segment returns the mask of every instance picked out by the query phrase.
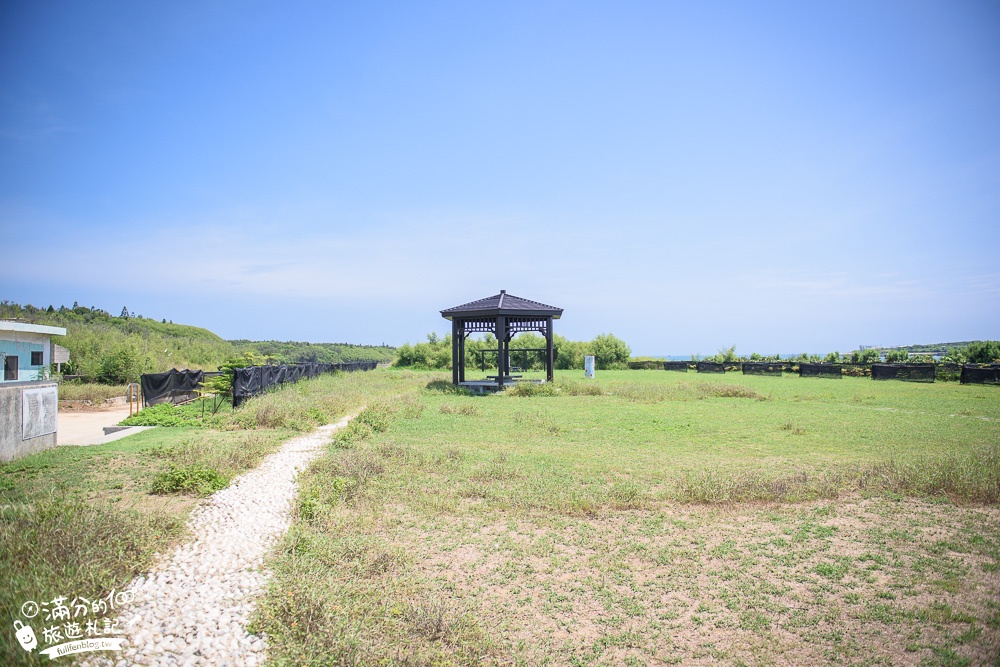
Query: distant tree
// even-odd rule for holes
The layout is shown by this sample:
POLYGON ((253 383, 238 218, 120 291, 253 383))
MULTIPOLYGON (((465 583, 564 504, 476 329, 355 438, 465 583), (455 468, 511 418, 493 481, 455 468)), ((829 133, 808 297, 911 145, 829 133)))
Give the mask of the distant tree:
POLYGON ((128 309, 124 305, 120 315, 121 319, 128 319, 130 315, 128 309))
POLYGON ((871 348, 863 350, 857 350, 852 352, 851 357, 851 364, 866 364, 877 363, 880 359, 880 354, 878 350, 871 348))
POLYGON ((54 313, 55 311, 54 307, 50 304, 48 307, 46 312, 50 313, 54 313))
POLYGON ((1000 341, 991 341, 975 341, 969 344, 965 350, 965 355, 968 363, 979 363, 983 364, 994 363, 1000 363, 1000 341))
POLYGON ((885 352, 885 359, 887 363, 905 363, 909 357, 908 351, 904 349, 892 349, 885 352))
POLYGON ((840 363, 841 359, 840 353, 835 351, 828 354, 823 358, 823 363, 834 363, 832 364, 840 363))
POLYGON ((253 366, 262 365, 264 359, 250 351, 245 351, 239 355, 228 358, 219 368, 220 374, 210 377, 203 381, 199 387, 198 392, 203 396, 210 394, 221 396, 231 396, 236 369, 253 366))
POLYGON ((713 358, 717 363, 731 363, 737 361, 739 359, 735 352, 735 345, 732 345, 727 348, 721 348, 713 358))
POLYGON ((627 363, 632 352, 626 342, 609 333, 598 335, 591 343, 591 348, 598 369, 627 368, 627 363))

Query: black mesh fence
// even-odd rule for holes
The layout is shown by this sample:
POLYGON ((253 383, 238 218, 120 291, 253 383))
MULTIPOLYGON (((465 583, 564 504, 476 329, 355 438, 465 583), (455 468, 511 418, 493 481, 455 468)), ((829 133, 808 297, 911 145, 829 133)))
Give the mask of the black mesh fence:
POLYGON ((685 361, 664 361, 663 366, 664 370, 673 371, 688 372, 689 368, 689 362, 685 361))
POLYGON ((347 372, 374 370, 378 363, 374 361, 358 361, 356 362, 330 363, 310 363, 290 365, 254 366, 235 369, 233 385, 233 408, 237 407, 246 400, 262 393, 275 386, 287 383, 293 383, 305 378, 309 378, 336 371, 347 372))
POLYGON ((164 373, 148 374, 143 374, 140 379, 144 407, 168 402, 176 404, 197 398, 197 388, 204 378, 205 372, 198 370, 181 370, 172 369, 164 373))
POLYGON ((843 377, 841 365, 829 363, 799 363, 799 377, 815 377, 835 379, 839 379, 843 377))
POLYGON ((1000 364, 966 364, 962 366, 960 382, 963 384, 1000 384, 1000 364))
POLYGON ((643 360, 639 361, 628 361, 628 368, 634 370, 650 370, 659 369, 661 362, 654 360, 643 360))
POLYGON ((783 364, 779 362, 742 362, 742 373, 748 375, 758 375, 781 376, 783 369, 783 364))
POLYGON ((871 378, 877 380, 897 380, 919 382, 935 382, 935 365, 931 363, 923 364, 887 364, 871 364, 871 378))
POLYGON ((696 368, 698 373, 725 373, 725 366, 723 363, 711 362, 696 362, 696 368))

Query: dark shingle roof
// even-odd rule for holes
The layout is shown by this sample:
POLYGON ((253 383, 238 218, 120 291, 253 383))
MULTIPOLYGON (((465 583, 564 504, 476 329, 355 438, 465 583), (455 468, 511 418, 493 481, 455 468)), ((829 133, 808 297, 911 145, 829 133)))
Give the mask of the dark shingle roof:
POLYGON ((463 317, 486 317, 502 315, 525 317, 546 317, 551 316, 555 319, 560 319, 563 309, 508 294, 503 289, 499 294, 474 301, 440 311, 443 317, 449 320, 456 316, 463 317))

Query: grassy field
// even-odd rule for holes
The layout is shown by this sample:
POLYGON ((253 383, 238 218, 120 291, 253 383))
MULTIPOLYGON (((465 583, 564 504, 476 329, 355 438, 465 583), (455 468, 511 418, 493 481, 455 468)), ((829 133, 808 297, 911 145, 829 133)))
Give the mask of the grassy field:
POLYGON ((775 664, 1000 665, 1000 392, 991 387, 842 380, 721 376, 634 371, 601 373, 597 382, 585 383, 578 373, 557 375, 557 387, 480 397, 456 394, 441 375, 430 375, 423 391, 372 406, 367 427, 336 437, 325 455, 302 476, 297 520, 271 561, 276 577, 255 618, 256 629, 268 633, 273 664, 508 664, 545 665, 775 664))
MULTIPOLYGON (((105 445, 85 447, 59 447, 0 466, 0 582, 0 606, 9 624, 26 600, 51 600, 60 595, 100 598, 113 588, 120 590, 134 577, 152 567, 156 554, 185 539, 184 523, 199 498, 227 485, 234 476, 254 467, 296 432, 336 420, 357 410, 368 401, 415 390, 427 381, 410 373, 336 374, 301 382, 252 400, 236 413, 226 410, 202 422, 198 406, 178 411, 175 428, 156 428, 105 445)), ((13 638, 13 629, 0 632, 0 665, 41 664, 49 660, 23 651, 13 638)))

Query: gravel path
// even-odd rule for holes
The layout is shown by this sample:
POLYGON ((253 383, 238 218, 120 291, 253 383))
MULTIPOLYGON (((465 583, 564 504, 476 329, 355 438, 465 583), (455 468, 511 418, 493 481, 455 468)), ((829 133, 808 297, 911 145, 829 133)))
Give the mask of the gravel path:
MULTIPOLYGON (((349 417, 335 424, 326 425, 307 435, 290 440, 278 452, 266 458, 259 467, 235 479, 230 486, 214 494, 207 503, 194 510, 188 523, 195 540, 181 545, 153 569, 148 579, 141 577, 132 583, 136 601, 119 617, 128 627, 130 641, 122 654, 104 654, 119 665, 256 665, 263 662, 265 645, 261 638, 247 633, 246 628, 257 595, 262 591, 269 575, 261 566, 265 553, 289 527, 292 504, 297 492, 296 475, 318 456, 333 432, 347 424, 349 417)), ((92 664, 111 664, 97 657, 92 664)))

